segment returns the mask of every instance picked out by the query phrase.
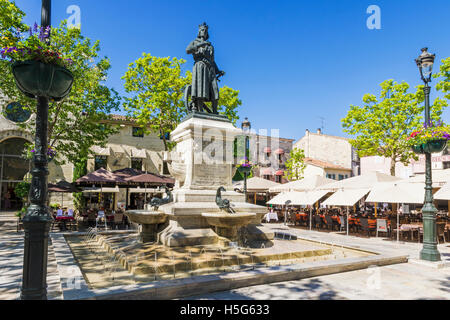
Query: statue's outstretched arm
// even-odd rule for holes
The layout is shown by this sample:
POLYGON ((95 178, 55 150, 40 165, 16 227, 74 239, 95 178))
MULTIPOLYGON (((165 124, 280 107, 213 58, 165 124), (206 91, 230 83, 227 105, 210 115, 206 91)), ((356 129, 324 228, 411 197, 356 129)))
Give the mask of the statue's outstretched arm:
POLYGON ((197 48, 197 46, 195 44, 195 40, 191 42, 188 46, 186 50, 187 55, 188 54, 192 54, 196 52, 197 48))

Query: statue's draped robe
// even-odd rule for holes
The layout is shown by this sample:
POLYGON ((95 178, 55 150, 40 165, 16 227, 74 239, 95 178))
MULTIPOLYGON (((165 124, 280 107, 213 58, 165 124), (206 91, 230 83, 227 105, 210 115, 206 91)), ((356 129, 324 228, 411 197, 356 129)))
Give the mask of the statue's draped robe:
POLYGON ((216 75, 219 72, 216 64, 214 60, 214 47, 209 43, 205 46, 196 49, 196 45, 202 41, 198 39, 196 39, 190 43, 186 50, 189 53, 193 54, 195 63, 193 69, 191 94, 192 98, 199 98, 205 101, 219 100, 219 92, 216 75))

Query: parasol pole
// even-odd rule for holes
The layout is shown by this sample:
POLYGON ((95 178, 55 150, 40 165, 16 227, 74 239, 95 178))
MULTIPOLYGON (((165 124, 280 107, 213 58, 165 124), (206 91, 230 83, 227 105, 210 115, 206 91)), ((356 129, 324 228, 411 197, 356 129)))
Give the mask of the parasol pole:
POLYGON ((399 227, 400 229, 399 220, 399 213, 397 208, 397 242, 399 242, 399 227))
POLYGON ((347 231, 346 229, 347 233, 347 237, 349 234, 349 209, 347 205, 346 209, 347 213, 347 231))
POLYGON ((145 190, 144 205, 144 210, 147 203, 147 183, 145 183, 145 190))
POLYGON ((309 212, 310 210, 310 216, 309 214, 310 218, 310 230, 312 230, 312 207, 310 204, 310 208, 309 212))

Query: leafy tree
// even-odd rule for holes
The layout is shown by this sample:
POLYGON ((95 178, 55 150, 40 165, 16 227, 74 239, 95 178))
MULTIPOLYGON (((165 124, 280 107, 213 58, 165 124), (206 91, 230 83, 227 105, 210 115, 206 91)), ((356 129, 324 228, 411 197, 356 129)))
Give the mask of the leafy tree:
MULTIPOLYGON (((51 102, 49 106, 48 144, 57 151, 56 163, 64 163, 66 159, 73 163, 89 155, 91 145, 105 145, 109 134, 116 133, 118 129, 102 121, 108 119, 111 112, 118 109, 120 98, 115 90, 107 88, 103 83, 106 79, 110 64, 109 59, 105 57, 99 57, 100 45, 98 40, 92 43, 90 39, 84 37, 78 28, 68 28, 64 20, 59 27, 51 29, 51 44, 57 48, 59 52, 71 59, 73 63, 70 69, 74 76, 74 83, 70 94, 63 102, 51 102)), ((12 45, 17 41, 17 30, 25 31, 30 29, 21 22, 25 14, 12 2, 0 0, 0 30, 2 34, 1 46, 12 45)), ((36 101, 28 98, 21 94, 16 87, 10 68, 10 63, 1 59, 0 68, 1 75, 0 80, 0 93, 9 100, 17 101, 31 112, 35 112, 36 101)), ((35 130, 35 124, 33 120, 18 125, 34 134, 35 130)))
MULTIPOLYGON (((126 73, 122 78, 126 81, 124 86, 127 93, 131 93, 131 97, 125 98, 124 106, 129 116, 137 119, 137 123, 147 132, 158 132, 162 137, 164 142, 165 150, 170 150, 174 145, 166 140, 165 134, 173 131, 187 113, 184 106, 184 88, 191 83, 192 74, 188 71, 185 75, 182 74, 181 67, 186 61, 182 59, 166 57, 155 57, 148 53, 143 53, 142 57, 130 64, 126 73)), ((235 110, 243 103, 238 97, 239 92, 231 88, 225 86, 220 89, 220 97, 218 105, 218 110, 227 116, 234 124, 238 118, 235 110)))
POLYGON ((133 96, 125 99, 124 107, 128 114, 136 119, 138 124, 147 132, 159 132, 162 137, 164 142, 165 150, 169 150, 173 147, 166 138, 166 133, 170 132, 175 129, 177 125, 186 114, 183 101, 184 88, 190 83, 191 76, 189 72, 184 76, 181 73, 181 66, 186 60, 167 57, 162 58, 158 57, 154 57, 147 53, 143 53, 143 56, 130 64, 126 73, 122 78, 125 80, 125 92, 134 94, 133 96))
POLYGON ((290 156, 288 160, 287 158, 286 164, 286 168, 284 177, 289 180, 298 180, 303 178, 303 173, 306 166, 304 163, 305 156, 303 150, 299 148, 295 148, 290 151, 290 156))
MULTIPOLYGON (((398 161, 408 166, 411 159, 417 159, 417 157, 411 150, 406 143, 406 139, 412 130, 420 126, 423 121, 424 101, 423 85, 417 87, 415 93, 408 93, 409 86, 406 82, 398 83, 393 80, 385 80, 381 85, 381 93, 379 98, 372 94, 364 94, 363 99, 364 104, 362 107, 351 105, 346 117, 341 120, 345 132, 355 137, 350 142, 358 151, 359 156, 382 156, 391 159, 390 175, 395 175, 395 166, 398 161)), ((436 97, 430 109, 432 119, 438 120, 447 104, 445 100, 436 97)))
POLYGON ((436 88, 436 89, 445 93, 445 98, 450 101, 450 57, 446 57, 448 58, 441 60, 442 64, 440 65, 440 69, 439 73, 435 74, 434 77, 437 78, 443 78, 437 83, 436 88))

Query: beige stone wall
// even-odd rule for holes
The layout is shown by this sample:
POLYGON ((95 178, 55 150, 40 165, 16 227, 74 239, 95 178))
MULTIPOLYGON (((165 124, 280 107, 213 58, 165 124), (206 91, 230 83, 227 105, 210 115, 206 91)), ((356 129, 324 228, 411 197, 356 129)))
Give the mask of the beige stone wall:
POLYGON ((347 168, 352 168, 352 147, 348 140, 344 138, 315 133, 307 132, 304 137, 303 137, 294 144, 294 148, 299 148, 303 149, 306 157, 324 161, 347 168))
MULTIPOLYGON (((108 161, 106 169, 112 171, 128 167, 131 167, 132 154, 131 147, 134 147, 140 150, 145 150, 146 158, 143 159, 143 165, 142 170, 154 173, 162 174, 163 164, 162 151, 164 151, 164 144, 157 134, 145 134, 144 137, 132 137, 132 125, 122 125, 118 133, 109 137, 106 147, 110 149, 110 155, 107 159, 108 161)), ((94 171, 95 163, 92 157, 88 162, 87 168, 89 172, 94 171)))

